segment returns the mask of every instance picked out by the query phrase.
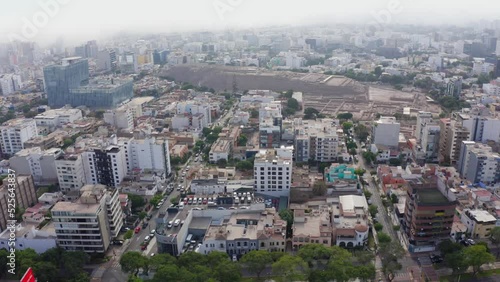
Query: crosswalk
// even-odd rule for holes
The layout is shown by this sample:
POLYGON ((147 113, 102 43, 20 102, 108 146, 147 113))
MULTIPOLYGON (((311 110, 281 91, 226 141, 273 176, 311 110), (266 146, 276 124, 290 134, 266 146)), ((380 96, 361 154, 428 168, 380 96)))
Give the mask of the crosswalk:
POLYGON ((119 261, 115 261, 111 264, 110 268, 121 268, 119 261))

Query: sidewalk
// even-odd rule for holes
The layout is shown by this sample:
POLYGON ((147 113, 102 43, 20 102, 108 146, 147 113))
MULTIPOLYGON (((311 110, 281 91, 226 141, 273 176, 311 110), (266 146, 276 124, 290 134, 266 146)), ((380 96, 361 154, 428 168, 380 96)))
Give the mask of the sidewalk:
MULTIPOLYGON (((442 276, 447 276, 452 275, 452 270, 449 268, 445 268, 447 267, 436 270, 437 274, 441 277, 442 276)), ((492 263, 485 265, 482 266, 481 269, 482 270, 499 269, 500 267, 500 262, 495 262, 493 263, 492 263)), ((469 267, 465 273, 472 273, 472 267, 469 267)))

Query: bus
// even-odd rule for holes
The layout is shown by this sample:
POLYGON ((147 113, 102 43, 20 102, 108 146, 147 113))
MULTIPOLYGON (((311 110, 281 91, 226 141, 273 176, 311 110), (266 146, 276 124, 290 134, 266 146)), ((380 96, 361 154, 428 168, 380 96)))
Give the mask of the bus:
POLYGON ((189 234, 186 239, 186 243, 190 243, 191 240, 193 236, 192 234, 189 234))

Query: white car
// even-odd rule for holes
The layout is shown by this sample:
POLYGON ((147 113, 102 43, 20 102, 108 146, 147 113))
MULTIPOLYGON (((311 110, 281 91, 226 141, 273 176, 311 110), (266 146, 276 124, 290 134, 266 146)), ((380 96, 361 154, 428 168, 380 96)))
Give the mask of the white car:
POLYGON ((149 241, 151 239, 150 236, 146 236, 144 239, 145 241, 149 241))
POLYGON ((152 230, 151 231, 149 236, 151 237, 154 237, 155 235, 155 231, 157 230, 154 229, 152 230))

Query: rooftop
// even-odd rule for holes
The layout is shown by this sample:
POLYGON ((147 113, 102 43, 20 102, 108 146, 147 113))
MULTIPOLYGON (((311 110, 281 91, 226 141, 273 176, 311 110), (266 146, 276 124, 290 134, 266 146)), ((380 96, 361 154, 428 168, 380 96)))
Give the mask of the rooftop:
POLYGON ((419 204, 428 205, 444 205, 450 203, 450 202, 439 190, 430 188, 432 189, 419 189, 417 190, 418 202, 419 204))

